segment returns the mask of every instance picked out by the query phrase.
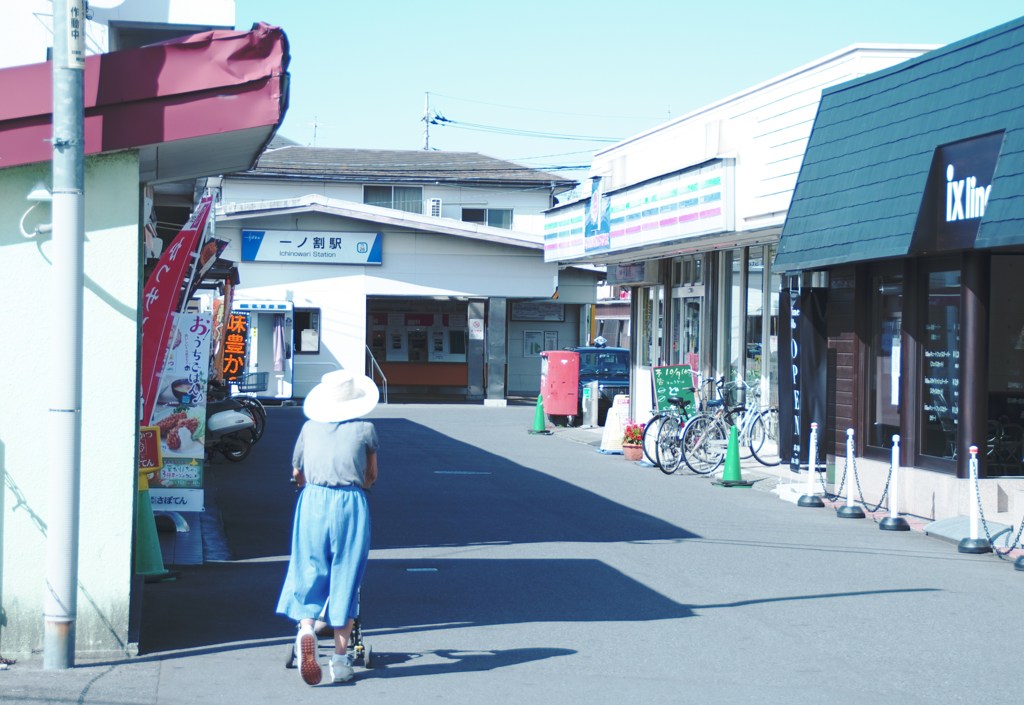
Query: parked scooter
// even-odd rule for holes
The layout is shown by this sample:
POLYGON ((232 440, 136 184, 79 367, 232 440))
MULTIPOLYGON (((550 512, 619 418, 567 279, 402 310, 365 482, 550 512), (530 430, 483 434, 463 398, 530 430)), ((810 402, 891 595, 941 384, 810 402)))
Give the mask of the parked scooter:
POLYGON ((258 439, 255 429, 256 423, 252 415, 239 404, 230 398, 221 400, 208 399, 206 410, 205 446, 207 453, 218 452, 231 462, 238 462, 246 458, 258 439))

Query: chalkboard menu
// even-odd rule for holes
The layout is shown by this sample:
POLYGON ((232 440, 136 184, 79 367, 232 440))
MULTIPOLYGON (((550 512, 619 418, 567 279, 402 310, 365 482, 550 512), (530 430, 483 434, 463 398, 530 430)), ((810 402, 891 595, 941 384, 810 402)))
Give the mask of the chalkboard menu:
POLYGON ((661 411, 669 408, 668 398, 674 396, 682 398, 691 404, 686 408, 691 414, 694 410, 694 395, 692 371, 689 365, 670 365, 668 366, 654 366, 653 372, 654 396, 657 410, 661 411))

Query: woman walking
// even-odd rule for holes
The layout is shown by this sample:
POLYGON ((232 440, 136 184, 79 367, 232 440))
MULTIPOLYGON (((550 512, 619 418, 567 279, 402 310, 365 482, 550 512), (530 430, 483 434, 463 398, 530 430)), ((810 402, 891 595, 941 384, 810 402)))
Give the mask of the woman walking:
POLYGON ((302 681, 315 686, 323 678, 314 623, 322 618, 333 628, 335 649, 329 664, 331 681, 344 682, 353 678, 352 661, 347 648, 358 610, 359 590, 367 561, 370 542, 370 516, 364 491, 376 482, 378 438, 373 423, 358 420, 375 408, 380 394, 372 379, 343 370, 327 373, 306 398, 302 409, 309 420, 301 428, 293 453, 292 476, 301 490, 294 517, 291 557, 276 611, 299 623, 295 649, 302 681))

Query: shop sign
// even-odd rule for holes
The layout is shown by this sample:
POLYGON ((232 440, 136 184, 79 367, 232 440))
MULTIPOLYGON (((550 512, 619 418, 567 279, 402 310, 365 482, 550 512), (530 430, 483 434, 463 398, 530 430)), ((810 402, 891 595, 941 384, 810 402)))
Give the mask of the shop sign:
POLYGON ((985 214, 992 190, 992 181, 1004 134, 999 132, 938 147, 933 158, 928 187, 911 250, 916 253, 937 252, 973 248, 981 221, 985 214))
POLYGON ((602 190, 600 182, 596 183, 590 199, 552 212, 545 221, 544 236, 545 262, 581 259, 597 253, 611 253, 674 242, 731 230, 733 226, 733 162, 729 159, 705 166, 673 173, 608 193, 602 190))
POLYGON ((153 511, 200 512, 205 512, 204 499, 204 490, 200 489, 149 489, 149 497, 153 511))
POLYGON ((225 380, 236 380, 245 368, 247 353, 249 318, 246 313, 232 313, 228 317, 224 338, 222 372, 225 380))
POLYGON ((271 230, 242 230, 242 260, 250 262, 286 262, 307 264, 382 265, 382 233, 368 233, 271 230))
POLYGON ((160 432, 158 427, 154 426, 146 426, 140 428, 139 444, 139 464, 138 469, 141 471, 154 471, 160 469, 163 464, 160 441, 160 432))

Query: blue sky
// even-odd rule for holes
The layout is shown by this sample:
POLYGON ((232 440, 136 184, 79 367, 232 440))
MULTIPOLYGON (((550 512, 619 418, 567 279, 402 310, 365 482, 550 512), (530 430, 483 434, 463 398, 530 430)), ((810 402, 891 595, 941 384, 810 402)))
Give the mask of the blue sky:
POLYGON ((258 20, 283 27, 290 41, 292 79, 289 110, 279 133, 303 144, 331 147, 421 149, 424 145, 424 102, 429 91, 431 109, 456 124, 430 126, 429 147, 446 151, 474 151, 540 168, 588 165, 592 154, 609 143, 580 138, 623 139, 855 43, 947 44, 1024 15, 1021 0, 860 0, 855 3, 830 3, 819 0, 700 0, 636 0, 624 3, 605 0, 418 0, 310 2, 302 0, 236 0, 237 27, 245 29, 258 20), (558 139, 521 136, 510 131, 561 135, 558 139))

